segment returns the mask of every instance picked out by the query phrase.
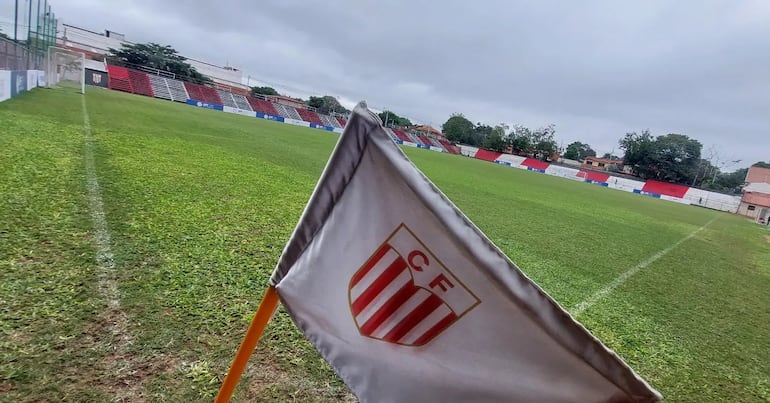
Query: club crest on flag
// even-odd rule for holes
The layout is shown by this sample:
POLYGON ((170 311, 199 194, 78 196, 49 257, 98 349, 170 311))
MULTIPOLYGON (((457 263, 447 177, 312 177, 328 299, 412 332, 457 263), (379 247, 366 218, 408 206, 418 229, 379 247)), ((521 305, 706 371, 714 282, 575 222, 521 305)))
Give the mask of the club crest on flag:
POLYGON ((351 278, 348 290, 350 307, 354 322, 362 335, 392 343, 410 346, 421 346, 431 341, 480 303, 479 299, 450 271, 406 225, 401 223, 351 278))

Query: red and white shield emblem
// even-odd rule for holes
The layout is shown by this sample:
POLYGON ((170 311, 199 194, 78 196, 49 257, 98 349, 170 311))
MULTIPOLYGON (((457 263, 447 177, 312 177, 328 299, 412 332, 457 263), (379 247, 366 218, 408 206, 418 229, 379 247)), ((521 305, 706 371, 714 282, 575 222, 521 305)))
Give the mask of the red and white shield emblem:
POLYGON ((349 284, 349 300, 352 316, 361 334, 373 338, 402 345, 419 346, 426 344, 448 328, 462 316, 481 302, 405 225, 401 224, 385 241, 353 276, 349 284))

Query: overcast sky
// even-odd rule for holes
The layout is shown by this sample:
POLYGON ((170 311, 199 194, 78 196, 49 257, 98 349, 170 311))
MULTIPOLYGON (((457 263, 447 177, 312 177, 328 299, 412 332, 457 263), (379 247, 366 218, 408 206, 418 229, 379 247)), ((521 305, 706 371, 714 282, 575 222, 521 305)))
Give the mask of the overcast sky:
POLYGON ((215 1, 97 0, 53 0, 53 8, 63 22, 97 31, 108 29, 123 33, 133 42, 152 41, 172 45, 186 56, 222 65, 229 63, 253 77, 297 95, 331 94, 348 103, 363 99, 376 109, 386 107, 415 120, 439 127, 454 112, 461 112, 475 122, 521 124, 532 127, 555 123, 560 144, 579 140, 591 144, 599 154, 613 150, 624 133, 649 128, 654 134, 683 133, 702 141, 705 150, 713 146, 723 160, 743 159, 734 168, 770 158, 770 0, 745 1, 565 1, 337 1, 272 1, 226 0, 215 1))

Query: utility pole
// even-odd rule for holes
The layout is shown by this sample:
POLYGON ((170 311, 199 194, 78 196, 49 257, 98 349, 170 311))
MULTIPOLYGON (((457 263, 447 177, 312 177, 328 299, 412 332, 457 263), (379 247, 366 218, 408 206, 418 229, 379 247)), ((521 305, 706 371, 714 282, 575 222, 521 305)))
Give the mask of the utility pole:
POLYGON ((14 15, 14 34, 13 39, 15 43, 18 39, 17 37, 18 33, 18 15, 19 9, 18 11, 19 5, 18 0, 15 0, 14 15))

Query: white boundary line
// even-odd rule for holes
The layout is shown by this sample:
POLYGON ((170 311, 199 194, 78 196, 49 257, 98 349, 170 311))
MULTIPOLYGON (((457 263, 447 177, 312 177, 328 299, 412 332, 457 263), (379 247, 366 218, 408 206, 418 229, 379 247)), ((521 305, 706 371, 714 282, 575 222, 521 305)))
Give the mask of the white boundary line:
POLYGON ((718 219, 720 216, 719 214, 705 224, 691 233, 670 246, 658 252, 624 272, 617 277, 605 287, 599 290, 590 297, 582 302, 572 309, 571 313, 574 317, 578 316, 612 292, 617 288, 622 285, 630 278, 643 269, 647 267, 676 248, 683 243, 692 238, 701 231, 718 219))
POLYGON ((81 95, 85 141, 84 154, 87 185, 87 195, 90 213, 95 234, 98 287, 99 292, 107 303, 107 309, 104 313, 111 338, 109 343, 113 353, 106 358, 111 361, 106 363, 106 367, 110 369, 117 384, 126 386, 116 390, 115 401, 131 401, 141 395, 141 383, 133 379, 135 372, 135 364, 128 354, 128 348, 132 343, 128 330, 128 320, 120 305, 120 297, 114 272, 115 264, 111 246, 111 239, 107 226, 94 157, 94 138, 92 132, 86 104, 85 95, 81 95))

